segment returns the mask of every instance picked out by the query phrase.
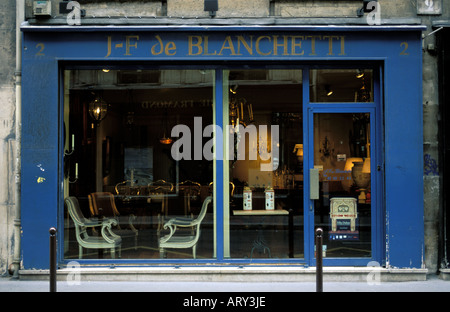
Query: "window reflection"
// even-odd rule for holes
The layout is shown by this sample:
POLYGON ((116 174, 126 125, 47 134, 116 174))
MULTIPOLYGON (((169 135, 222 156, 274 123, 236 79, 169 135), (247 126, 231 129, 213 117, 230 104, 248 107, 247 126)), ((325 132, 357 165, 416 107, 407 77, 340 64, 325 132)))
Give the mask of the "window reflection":
MULTIPOLYGON (((223 257, 243 259, 304 258, 303 159, 302 70, 281 69, 223 70, 223 129, 213 128, 215 72, 208 70, 129 70, 65 70, 64 75, 64 197, 70 199, 65 210, 64 256, 68 259, 87 258, 94 259, 116 257, 128 259, 210 259, 216 257, 217 248, 223 246, 223 257), (220 205, 223 209, 223 233, 217 233, 216 210, 211 199, 214 192, 213 129, 223 131, 223 149, 224 169, 224 189, 215 190, 228 195, 220 205)), ((370 173, 367 185, 355 185, 346 163, 357 163, 356 167, 370 167, 370 151, 369 114, 314 114, 314 165, 320 168, 320 198, 315 209, 315 226, 321 226, 330 235, 325 238, 329 256, 344 257, 370 256, 371 230, 370 173), (349 218, 339 219, 333 212, 334 203, 343 198, 355 199, 354 211, 347 202, 349 218), (340 231, 359 233, 353 242, 330 236, 340 231)), ((372 70, 311 70, 310 100, 320 102, 373 102, 373 87, 372 70)))
POLYGON ((370 140, 370 115, 366 113, 323 113, 314 115, 314 167, 319 169, 319 189, 320 199, 315 201, 315 226, 324 229, 324 247, 323 254, 327 257, 371 257, 371 215, 372 199, 374 195, 371 191, 370 140))
POLYGON ((369 69, 315 69, 310 71, 310 102, 373 102, 373 70, 369 69))
POLYGON ((202 145, 210 139, 201 135, 194 138, 195 122, 200 118, 203 127, 213 123, 213 71, 203 70, 66 70, 65 75, 64 123, 66 154, 64 158, 65 178, 65 197, 75 197, 85 221, 84 233, 76 233, 73 217, 66 213, 65 242, 65 258, 110 258, 112 254, 108 248, 104 248, 108 238, 102 236, 102 226, 90 228, 88 224, 100 223, 113 219, 111 232, 120 237, 121 241, 116 247, 115 257, 134 259, 148 259, 164 257, 171 259, 192 258, 214 258, 213 228, 214 208, 209 203, 201 220, 201 234, 194 243, 188 243, 189 237, 196 235, 197 228, 179 225, 174 237, 168 238, 170 226, 179 222, 186 224, 199 217, 206 198, 212 194, 210 184, 213 180, 213 162, 203 157, 194 157, 195 145, 198 141, 202 145), (181 149, 174 151, 174 146, 184 135, 173 136, 172 130, 181 124, 186 131, 185 135, 192 134, 189 140, 184 140, 181 149), (177 158, 175 154, 191 150, 192 157, 177 158), (80 254, 81 241, 84 245, 80 254), (164 239, 165 246, 160 249, 164 239))
POLYGON ((224 103, 229 103, 229 124, 233 126, 231 142, 228 146, 234 151, 229 162, 229 178, 230 184, 229 211, 225 212, 225 248, 225 256, 235 258, 303 258, 303 183, 302 158, 303 146, 302 117, 302 74, 300 70, 231 70, 224 73, 228 92, 225 96, 224 103))

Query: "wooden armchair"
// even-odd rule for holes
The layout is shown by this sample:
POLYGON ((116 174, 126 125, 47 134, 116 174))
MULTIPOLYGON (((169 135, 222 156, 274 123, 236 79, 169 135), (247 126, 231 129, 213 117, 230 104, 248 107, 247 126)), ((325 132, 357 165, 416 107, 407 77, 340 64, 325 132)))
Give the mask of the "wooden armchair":
POLYGON ((86 219, 81 212, 78 201, 76 197, 71 196, 71 197, 66 198, 65 202, 70 216, 75 224, 76 239, 79 245, 79 259, 82 259, 83 255, 83 248, 90 249, 110 249, 111 254, 111 258, 115 258, 115 251, 117 247, 119 251, 119 259, 121 255, 121 245, 122 241, 121 237, 115 234, 110 228, 118 222, 114 219, 104 219, 101 221, 94 219, 86 219), (101 236, 89 235, 86 228, 97 228, 101 228, 101 236))
POLYGON ((134 226, 133 222, 136 218, 136 215, 131 214, 127 217, 126 224, 128 228, 122 227, 124 223, 121 223, 119 218, 120 214, 116 206, 113 194, 109 192, 95 192, 88 195, 91 214, 93 216, 98 216, 110 218, 116 220, 116 228, 114 229, 115 233, 122 237, 130 237, 134 238, 134 245, 135 251, 137 248, 139 231, 134 226))
POLYGON ((205 199, 203 203, 202 208, 199 214, 196 219, 186 218, 173 218, 164 224, 164 229, 170 229, 170 234, 163 236, 159 241, 160 255, 161 259, 165 257, 165 249, 170 248, 192 248, 193 258, 196 259, 196 248, 198 241, 200 237, 201 224, 206 214, 208 205, 213 201, 211 195, 205 199), (178 228, 193 228, 194 230, 193 235, 180 235, 177 231, 178 228))

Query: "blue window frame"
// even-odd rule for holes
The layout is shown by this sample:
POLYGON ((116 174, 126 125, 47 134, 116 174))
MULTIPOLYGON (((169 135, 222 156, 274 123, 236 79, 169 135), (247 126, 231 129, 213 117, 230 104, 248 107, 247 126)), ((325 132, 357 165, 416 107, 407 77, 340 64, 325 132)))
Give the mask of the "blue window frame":
MULTIPOLYGON (((359 113, 365 112, 370 114, 371 133, 373 134, 372 142, 383 142, 380 130, 381 123, 375 122, 380 119, 381 108, 379 104, 379 76, 375 74, 373 80, 373 101, 366 103, 317 103, 311 102, 309 88, 310 84, 309 73, 310 69, 318 69, 346 70, 363 67, 377 73, 381 71, 381 65, 366 63, 347 65, 342 64, 334 66, 330 63, 312 67, 306 65, 284 66, 279 64, 275 66, 253 64, 249 63, 244 67, 237 65, 224 67, 220 66, 163 66, 156 64, 149 66, 140 64, 139 69, 150 68, 154 70, 194 69, 207 70, 214 68, 214 95, 213 124, 224 130, 227 125, 229 117, 228 106, 224 105, 225 95, 228 91, 228 87, 224 83, 224 75, 231 70, 266 70, 271 68, 296 70, 304 75, 301 80, 303 105, 298 98, 299 104, 305 117, 301 125, 303 135, 305 155, 310 155, 312 151, 313 124, 312 117, 314 113, 340 113, 344 112, 359 113)), ((162 260, 148 259, 97 259, 99 258, 78 260, 82 263, 125 263, 135 262, 146 264, 201 263, 207 263, 211 262, 248 264, 253 263, 290 263, 294 265, 314 265, 314 242, 312 234, 314 227, 314 216, 309 209, 303 209, 304 223, 300 225, 305 236, 300 242, 304 251, 303 255, 295 257, 283 258, 246 258, 229 256, 229 215, 224 214, 230 204, 225 195, 230 191, 224 181, 229 176, 223 173, 228 172, 230 168, 224 159, 228 149, 220 144, 216 144, 216 155, 223 155, 214 159, 214 205, 215 209, 214 236, 214 257, 203 259, 166 259, 162 260)), ((382 246, 380 236, 384 231, 381 219, 383 215, 381 178, 374 179, 375 193, 379 197, 373 199, 372 210, 372 235, 370 256, 361 258, 349 257, 334 259, 325 257, 325 262, 334 265, 364 265, 373 260, 382 262, 382 246)), ((88 70, 106 68, 110 70, 121 69, 132 71, 134 67, 126 63, 112 64, 106 64, 102 66, 89 66, 72 63, 61 66, 61 70, 88 70)), ((309 198, 309 176, 304 174, 303 207, 309 207, 314 204, 309 198)), ((382 160, 381 148, 377 144, 372 144, 372 159, 377 159, 381 166, 382 160)), ((62 210, 59 214, 59 224, 67 224, 62 210)), ((309 168, 312 161, 309 156, 305 158, 304 167, 309 168)), ((61 235, 60 249, 66 249, 64 242, 64 234, 61 235)), ((68 146, 64 142, 64 138, 61 134, 61 146, 68 146)), ((71 258, 60 257, 63 262, 71 261, 71 258)), ((60 94, 66 94, 68 90, 64 90, 60 94)), ((63 109, 60 116, 65 116, 63 109)), ((64 159, 59 160, 64 165, 64 159)), ((65 183, 66 188, 71 184, 65 183)), ((64 181, 64 175, 60 178, 64 181)))

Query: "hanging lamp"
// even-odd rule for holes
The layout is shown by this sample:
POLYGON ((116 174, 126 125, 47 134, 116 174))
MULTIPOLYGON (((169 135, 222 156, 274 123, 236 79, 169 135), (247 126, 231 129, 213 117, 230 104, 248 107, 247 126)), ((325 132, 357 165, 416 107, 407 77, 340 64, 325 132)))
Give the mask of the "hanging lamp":
POLYGON ((167 110, 165 113, 165 117, 163 121, 163 126, 164 132, 163 137, 159 140, 161 144, 168 145, 172 143, 174 141, 171 138, 166 135, 166 133, 168 129, 168 123, 167 110))
POLYGON ((106 117, 107 113, 108 104, 99 96, 96 96, 94 100, 89 103, 89 113, 96 123, 98 123, 106 117))

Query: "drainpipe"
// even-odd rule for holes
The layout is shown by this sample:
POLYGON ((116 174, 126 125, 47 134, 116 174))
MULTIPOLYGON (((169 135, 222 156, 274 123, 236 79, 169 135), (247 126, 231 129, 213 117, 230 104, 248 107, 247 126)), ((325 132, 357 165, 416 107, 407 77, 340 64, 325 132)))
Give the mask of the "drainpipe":
POLYGON ((15 95, 16 99, 15 112, 15 127, 16 143, 15 147, 16 151, 15 168, 15 207, 14 230, 14 243, 13 268, 14 271, 13 276, 14 280, 19 278, 19 274, 21 255, 21 176, 21 149, 22 107, 22 62, 21 63, 22 55, 22 36, 20 28, 21 24, 25 17, 25 0, 16 0, 16 58, 15 81, 15 95))

